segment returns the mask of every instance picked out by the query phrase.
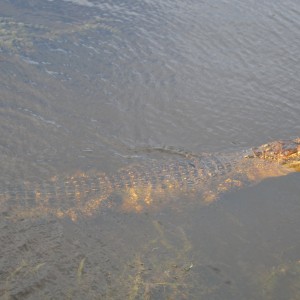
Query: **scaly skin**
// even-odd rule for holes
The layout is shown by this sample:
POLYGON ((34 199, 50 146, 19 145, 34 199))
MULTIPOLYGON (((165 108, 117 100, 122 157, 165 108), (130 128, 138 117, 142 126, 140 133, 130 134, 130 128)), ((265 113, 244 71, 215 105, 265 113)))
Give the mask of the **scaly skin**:
POLYGON ((89 173, 79 173, 73 176, 61 178, 56 177, 46 182, 34 183, 25 182, 11 186, 4 187, 0 192, 0 211, 10 219, 32 218, 50 215, 60 218, 69 217, 75 222, 80 215, 90 216, 100 209, 113 208, 123 211, 138 213, 147 210, 157 210, 167 205, 174 206, 174 198, 179 196, 182 198, 188 195, 203 193, 201 198, 204 203, 210 203, 217 199, 219 195, 235 187, 239 188, 246 185, 257 183, 266 178, 286 175, 292 172, 300 171, 300 138, 293 140, 272 142, 253 149, 236 153, 194 156, 189 159, 173 161, 164 164, 137 166, 133 166, 120 170, 114 175, 109 177, 102 173, 93 172, 89 173))

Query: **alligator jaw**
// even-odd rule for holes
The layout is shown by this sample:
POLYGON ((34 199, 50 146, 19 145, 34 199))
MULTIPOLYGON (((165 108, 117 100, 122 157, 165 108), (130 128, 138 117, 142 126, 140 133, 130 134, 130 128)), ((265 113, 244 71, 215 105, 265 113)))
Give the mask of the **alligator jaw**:
POLYGON ((300 172, 300 159, 298 156, 298 160, 294 160, 286 162, 286 163, 283 165, 289 169, 291 169, 295 172, 300 172))

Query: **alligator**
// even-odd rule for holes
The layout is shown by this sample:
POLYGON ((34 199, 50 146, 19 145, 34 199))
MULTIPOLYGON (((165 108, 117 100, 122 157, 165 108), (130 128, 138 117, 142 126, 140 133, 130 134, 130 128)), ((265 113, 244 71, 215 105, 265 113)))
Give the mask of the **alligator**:
POLYGON ((123 212, 143 212, 151 209, 155 210, 167 205, 174 206, 180 194, 180 199, 185 198, 190 194, 197 195, 197 199, 201 199, 201 203, 208 204, 214 202, 223 193, 233 188, 239 188, 259 182, 266 178, 286 175, 292 172, 300 172, 300 137, 292 140, 283 140, 271 142, 254 148, 233 153, 217 154, 188 155, 183 159, 178 159, 161 163, 155 163, 140 165, 134 165, 121 169, 112 176, 94 171, 86 173, 77 173, 71 176, 59 177, 54 177, 47 181, 31 183, 26 181, 5 186, 0 192, 0 212, 10 219, 50 216, 61 218, 67 217, 74 221, 80 216, 92 216, 97 210, 115 208, 123 212))

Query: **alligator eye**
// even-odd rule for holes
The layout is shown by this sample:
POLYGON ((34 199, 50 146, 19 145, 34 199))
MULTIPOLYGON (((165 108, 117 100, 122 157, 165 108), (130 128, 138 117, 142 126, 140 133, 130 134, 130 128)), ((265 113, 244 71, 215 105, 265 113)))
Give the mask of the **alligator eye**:
POLYGON ((263 152, 258 148, 253 148, 252 150, 255 156, 260 157, 262 156, 263 152))

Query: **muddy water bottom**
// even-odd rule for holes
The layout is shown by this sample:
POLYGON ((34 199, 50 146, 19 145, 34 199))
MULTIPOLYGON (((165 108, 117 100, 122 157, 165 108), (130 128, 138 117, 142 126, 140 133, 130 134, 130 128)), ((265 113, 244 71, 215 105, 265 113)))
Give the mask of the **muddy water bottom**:
POLYGON ((188 201, 177 210, 168 209, 155 213, 143 213, 139 214, 110 212, 90 219, 81 219, 75 223, 69 220, 46 219, 37 221, 23 220, 16 223, 7 222, 1 217, 1 298, 6 299, 175 299, 284 299, 298 299, 300 290, 299 232, 300 225, 299 214, 300 210, 298 181, 300 176, 296 174, 284 178, 267 180, 257 186, 228 194, 217 202, 207 207, 201 207, 195 202, 188 201))

